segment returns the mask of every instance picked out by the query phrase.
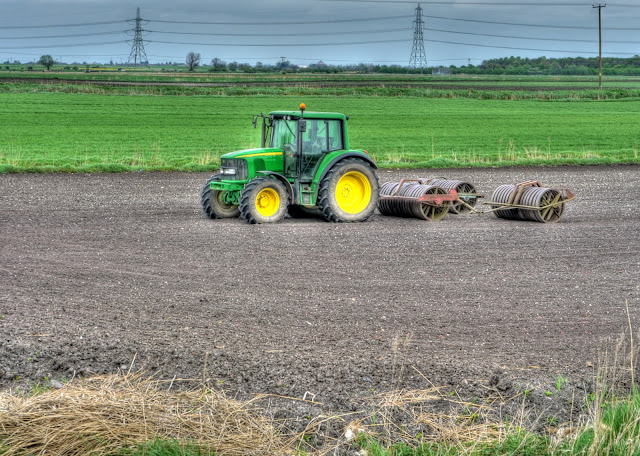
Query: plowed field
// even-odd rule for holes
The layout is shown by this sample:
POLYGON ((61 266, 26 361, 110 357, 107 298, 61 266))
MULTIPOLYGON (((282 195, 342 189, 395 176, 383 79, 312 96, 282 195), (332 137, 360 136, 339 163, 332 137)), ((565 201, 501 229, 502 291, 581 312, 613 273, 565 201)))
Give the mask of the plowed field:
POLYGON ((592 377, 608 338, 616 337, 628 328, 625 300, 635 329, 640 321, 640 216, 637 195, 640 167, 587 167, 379 171, 381 183, 406 177, 445 175, 468 180, 489 197, 497 185, 535 179, 550 186, 567 187, 577 195, 557 224, 503 221, 491 215, 450 216, 436 223, 374 215, 366 224, 330 224, 317 219, 287 219, 276 225, 247 225, 238 219, 213 221, 202 217, 197 194, 208 175, 191 173, 0 175, 0 388, 16 382, 142 369, 163 378, 206 378, 242 396, 263 392, 299 398, 312 397, 334 410, 354 410, 360 397, 397 387, 420 388, 434 384, 452 386, 470 396, 481 396, 505 379, 535 382, 561 375, 572 380, 592 377))

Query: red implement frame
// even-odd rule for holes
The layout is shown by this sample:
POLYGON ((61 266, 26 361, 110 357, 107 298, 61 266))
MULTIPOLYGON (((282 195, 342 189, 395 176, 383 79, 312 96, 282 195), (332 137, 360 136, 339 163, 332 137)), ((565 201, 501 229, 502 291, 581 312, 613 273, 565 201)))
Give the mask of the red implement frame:
POLYGON ((441 205, 445 202, 453 202, 460 199, 456 190, 450 189, 448 193, 442 194, 425 194, 418 198, 399 196, 397 195, 405 183, 410 182, 415 182, 421 184, 424 182, 418 179, 401 179, 397 188, 391 195, 381 195, 379 199, 391 199, 398 200, 415 201, 426 204, 433 205, 441 205))

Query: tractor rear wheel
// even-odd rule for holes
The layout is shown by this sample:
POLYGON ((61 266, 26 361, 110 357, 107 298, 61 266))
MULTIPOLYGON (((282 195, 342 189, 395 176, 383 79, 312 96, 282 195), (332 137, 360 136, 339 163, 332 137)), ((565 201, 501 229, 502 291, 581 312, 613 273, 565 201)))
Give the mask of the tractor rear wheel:
POLYGON ((378 178, 373 168, 365 161, 354 158, 350 158, 338 162, 326 175, 320 183, 318 195, 318 206, 323 216, 327 221, 336 222, 352 222, 365 221, 372 215, 378 204, 379 196, 378 178))
POLYGON ((272 178, 255 178, 247 183, 241 193, 239 209, 242 217, 247 223, 255 224, 264 223, 274 223, 279 221, 285 216, 290 199, 286 188, 283 183, 276 179, 272 178))
POLYGON ((225 202, 224 198, 227 192, 223 192, 218 190, 213 190, 210 186, 211 182, 220 181, 222 176, 219 173, 211 177, 202 188, 201 193, 201 205, 205 216, 212 219, 223 218, 234 218, 239 216, 240 212, 237 205, 229 204, 225 202))

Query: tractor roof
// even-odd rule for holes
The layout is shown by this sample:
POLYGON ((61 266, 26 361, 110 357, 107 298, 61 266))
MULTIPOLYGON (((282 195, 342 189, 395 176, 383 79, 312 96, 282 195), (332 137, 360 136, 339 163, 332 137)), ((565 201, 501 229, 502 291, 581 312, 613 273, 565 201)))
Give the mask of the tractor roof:
MULTIPOLYGON (((304 118, 317 119, 332 119, 347 120, 347 116, 341 113, 319 112, 314 112, 304 111, 304 118)), ((290 116, 294 118, 298 118, 302 117, 301 111, 274 111, 269 113, 269 116, 280 117, 286 116, 290 116)))

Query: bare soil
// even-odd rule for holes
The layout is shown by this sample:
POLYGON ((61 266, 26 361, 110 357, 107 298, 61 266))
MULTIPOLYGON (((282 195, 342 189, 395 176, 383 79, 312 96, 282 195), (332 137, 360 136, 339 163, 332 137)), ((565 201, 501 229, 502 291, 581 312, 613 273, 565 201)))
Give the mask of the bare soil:
POLYGON ((366 224, 331 224, 318 219, 288 219, 273 225, 247 225, 239 219, 209 220, 202 217, 198 192, 209 175, 192 173, 0 175, 0 388, 8 388, 21 381, 43 381, 142 368, 162 379, 206 379, 244 398, 260 392, 316 401, 311 410, 283 400, 280 416, 358 410, 365 396, 398 388, 452 387, 464 397, 511 396, 530 388, 534 408, 551 407, 552 380, 560 376, 587 392, 608 341, 628 329, 625 300, 635 329, 640 321, 640 216, 637 196, 640 168, 635 166, 379 171, 381 183, 405 177, 445 176, 467 180, 488 197, 498 185, 537 179, 549 186, 570 188, 577 196, 557 224, 508 221, 489 215, 450 215, 439 223, 374 215, 366 224))

